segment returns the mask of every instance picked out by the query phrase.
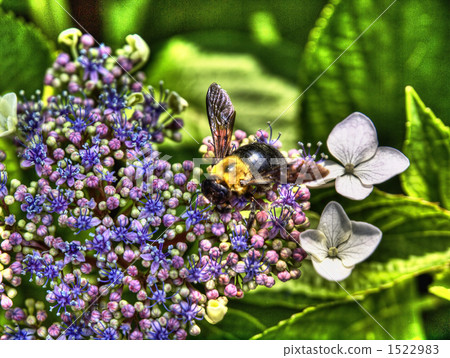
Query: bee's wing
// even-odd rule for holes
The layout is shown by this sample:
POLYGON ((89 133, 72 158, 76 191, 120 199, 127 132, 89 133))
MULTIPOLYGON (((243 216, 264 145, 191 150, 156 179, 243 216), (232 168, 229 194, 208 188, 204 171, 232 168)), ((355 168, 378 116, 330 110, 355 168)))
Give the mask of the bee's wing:
POLYGON ((228 155, 230 149, 230 145, 236 113, 228 94, 218 84, 214 83, 209 86, 206 98, 206 105, 208 118, 213 140, 214 149, 216 158, 223 158, 228 155))

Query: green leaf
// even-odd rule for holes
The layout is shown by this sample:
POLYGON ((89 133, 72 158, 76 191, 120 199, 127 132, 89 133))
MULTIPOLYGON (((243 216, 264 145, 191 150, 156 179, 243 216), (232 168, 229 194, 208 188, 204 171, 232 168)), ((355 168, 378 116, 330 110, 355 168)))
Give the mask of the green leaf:
POLYGON ((448 169, 450 162, 450 128, 445 126, 423 102, 413 88, 409 86, 406 89, 406 110, 407 114, 406 133, 406 139, 403 150, 404 154, 410 159, 411 164, 409 169, 403 173, 401 177, 403 188, 408 195, 425 199, 434 202, 440 202, 443 207, 450 208, 450 173, 448 169))
POLYGON ((450 301, 450 269, 448 268, 447 267, 447 271, 438 273, 435 276, 433 282, 429 287, 429 292, 435 295, 448 301, 450 301))
MULTIPOLYGON (((368 198, 362 201, 353 201, 345 199, 339 199, 351 220, 368 222, 380 228, 383 233, 383 238, 373 254, 367 261, 357 265, 349 278, 339 283, 327 281, 318 276, 309 261, 304 262, 302 268, 303 274, 300 279, 292 283, 290 288, 296 292, 303 292, 311 296, 324 297, 341 297, 346 295, 344 289, 350 292, 363 292, 392 284, 399 280, 428 272, 442 271, 450 260, 450 250, 448 246, 448 237, 450 237, 450 212, 424 200, 398 195, 392 195, 375 190, 368 198)), ((314 203, 312 207, 318 212, 320 208, 320 203, 326 203, 333 199, 334 190, 313 191, 314 203)))
MULTIPOLYGON (((244 129, 250 134, 256 133, 259 128, 267 129, 266 121, 272 121, 285 110, 287 105, 297 96, 298 91, 295 86, 277 76, 268 73, 253 55, 244 53, 225 53, 216 48, 211 47, 213 42, 220 43, 226 41, 245 44, 250 42, 249 38, 236 33, 210 32, 201 36, 195 35, 174 37, 155 56, 155 60, 148 70, 149 83, 156 84, 163 78, 168 88, 174 89, 184 97, 189 102, 190 106, 183 116, 186 125, 186 129, 190 134, 182 132, 186 142, 201 142, 202 138, 210 134, 206 115, 205 102, 206 92, 211 82, 217 82, 228 91, 237 112, 235 129, 244 129)), ((277 124, 277 131, 283 128, 282 123, 290 130, 284 131, 281 139, 283 144, 292 145, 298 141, 298 137, 295 133, 296 116, 295 109, 291 107, 277 124)))
POLYGON ((396 339, 424 339, 424 333, 421 327, 421 299, 417 297, 414 280, 408 282, 404 282, 390 289, 382 291, 364 298, 356 297, 361 307, 350 297, 340 301, 325 303, 309 307, 259 334, 251 339, 388 339, 392 336, 396 339))
POLYGON ((258 319, 246 312, 237 309, 229 308, 229 309, 224 319, 216 325, 211 325, 205 320, 200 321, 199 323, 202 333, 198 338, 203 339, 247 339, 267 328, 258 319))
POLYGON ((70 5, 68 0, 28 0, 29 14, 34 22, 49 38, 56 39, 60 32, 68 28, 72 25, 70 16, 66 13, 65 9, 70 12, 70 5))
POLYGON ((0 38, 0 93, 11 91, 17 92, 23 89, 27 92, 32 92, 43 87, 43 79, 45 72, 51 61, 51 48, 49 43, 44 37, 38 29, 22 20, 16 18, 11 14, 6 14, 0 9, 0 32, 2 35, 0 38))
POLYGON ((443 1, 424 2, 420 0, 411 0, 406 2, 387 0, 345 0, 332 0, 323 10, 314 28, 310 33, 300 73, 300 84, 303 89, 314 83, 302 97, 302 133, 312 137, 307 140, 325 140, 333 126, 355 111, 365 113, 375 124, 382 144, 401 148, 404 129, 404 111, 400 105, 403 101, 403 88, 410 83, 425 96, 426 103, 440 113, 444 119, 450 119, 450 102, 441 99, 450 97, 450 87, 445 83, 450 74, 450 44, 446 39, 446 34, 450 32, 450 24, 445 15, 448 11, 447 3, 443 1))

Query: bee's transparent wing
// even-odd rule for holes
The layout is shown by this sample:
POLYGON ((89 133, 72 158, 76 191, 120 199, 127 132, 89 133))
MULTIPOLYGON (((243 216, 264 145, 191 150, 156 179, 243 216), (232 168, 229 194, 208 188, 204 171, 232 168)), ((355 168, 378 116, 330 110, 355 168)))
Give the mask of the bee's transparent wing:
POLYGON ((228 95, 218 84, 214 83, 209 86, 206 98, 206 105, 208 118, 213 140, 214 149, 216 158, 222 159, 229 154, 230 149, 230 145, 234 124, 236 112, 228 95))

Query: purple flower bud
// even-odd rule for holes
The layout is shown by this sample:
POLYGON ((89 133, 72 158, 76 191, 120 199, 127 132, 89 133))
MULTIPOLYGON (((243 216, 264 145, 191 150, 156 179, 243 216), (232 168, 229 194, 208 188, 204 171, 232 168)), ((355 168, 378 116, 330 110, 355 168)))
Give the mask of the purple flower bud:
POLYGON ((115 194, 116 192, 116 191, 115 187, 111 185, 106 185, 108 186, 105 186, 104 190, 105 194, 111 196, 115 194))
POLYGON ((276 251, 272 250, 269 250, 266 254, 265 256, 268 263, 270 264, 274 264, 279 260, 279 256, 276 251))
POLYGON ((237 289, 235 285, 233 284, 229 284, 225 287, 224 292, 225 296, 229 297, 231 298, 236 296, 237 294, 237 289))
POLYGON ((277 274, 278 279, 283 282, 284 282, 288 281, 291 277, 288 271, 282 271, 277 274))
POLYGON ((292 217, 295 225, 300 225, 304 223, 306 219, 306 217, 304 213, 302 212, 295 212, 292 217))
MULTIPOLYGON (((10 251, 14 248, 13 247, 9 240, 4 240, 1 244, 0 246, 2 250, 6 251, 10 251)), ((3 255, 2 253, 1 255, 3 255)))
POLYGON ((180 329, 175 332, 175 336, 177 340, 185 340, 187 336, 187 332, 183 329, 180 329))
POLYGON ((118 256, 113 252, 109 252, 107 256, 107 261, 111 263, 112 262, 116 262, 118 258, 118 256))
POLYGON ((236 130, 234 134, 235 134, 236 140, 240 141, 247 137, 247 136, 246 132, 245 132, 241 130, 236 130))
POLYGON ((99 178, 93 175, 91 176, 89 176, 86 180, 86 184, 88 188, 94 188, 98 187, 99 183, 99 178))
POLYGON ((83 263, 80 268, 81 272, 85 274, 89 274, 92 270, 92 265, 88 263, 83 263))
POLYGON ((212 245, 210 241, 205 239, 203 241, 202 239, 199 245, 200 249, 206 252, 207 252, 211 249, 212 245))
POLYGON ((51 337, 55 338, 59 336, 60 334, 60 326, 55 323, 56 324, 52 324, 48 329, 48 333, 51 337))
POLYGON ((196 191, 198 187, 198 183, 195 181, 192 180, 188 182, 186 188, 188 192, 192 193, 196 192, 196 191))
POLYGON ((10 235, 9 240, 12 245, 20 245, 22 241, 23 238, 22 238, 21 234, 17 232, 14 232, 10 235))
POLYGON ((257 234, 253 236, 252 237, 250 241, 253 247, 257 249, 259 249, 263 247, 264 245, 264 238, 261 236, 257 234))
POLYGON ((48 215, 44 215, 41 220, 44 225, 49 226, 51 225, 53 221, 53 217, 51 215, 47 214, 48 215))
POLYGON ((86 48, 92 47, 95 43, 95 41, 93 37, 91 35, 87 34, 83 34, 80 39, 81 44, 86 48))
POLYGON ((185 174, 182 173, 178 173, 174 175, 174 179, 173 179, 175 184, 179 186, 180 186, 184 185, 187 179, 185 174))
POLYGON ((137 298, 139 301, 143 301, 147 298, 147 294, 145 290, 141 289, 137 294, 137 298))
POLYGON ((183 267, 184 263, 184 259, 182 257, 178 256, 174 256, 172 259, 172 265, 175 269, 179 269, 179 268, 183 267))
POLYGON ((178 219, 174 216, 170 214, 167 214, 163 216, 163 223, 165 227, 169 227, 173 225, 177 220, 178 219))
POLYGON ((114 138, 110 140, 108 144, 112 151, 113 150, 117 150, 121 147, 121 143, 119 139, 115 138, 114 138))
MULTIPOLYGON (((96 129, 96 134, 97 134, 102 137, 106 135, 108 132, 108 127, 103 123, 99 125, 98 125, 96 129)), ((100 148, 100 152, 102 155, 106 155, 109 154, 109 149, 107 153, 105 153, 105 148, 110 148, 103 146, 100 148)))
POLYGON ((106 157, 103 161, 103 165, 108 168, 114 166, 114 159, 111 157, 106 157))
POLYGON ((225 228, 223 224, 221 223, 216 223, 212 225, 211 230, 211 231, 214 235, 219 236, 223 235, 225 232, 225 228))
POLYGON ((135 259, 135 255, 132 249, 126 249, 123 254, 123 259, 127 262, 131 262, 135 259))
POLYGON ((36 232, 38 236, 42 236, 40 237, 47 235, 48 231, 46 226, 42 225, 40 226, 39 226, 36 232))
POLYGON ((275 283, 275 281, 273 277, 269 276, 268 276, 266 280, 265 285, 268 288, 274 287, 273 286, 275 283))
POLYGON ((219 292, 215 289, 211 290, 206 292, 206 297, 207 295, 208 300, 213 300, 218 298, 219 296, 219 292))
POLYGON ((140 291, 141 289, 141 285, 139 281, 140 280, 132 280, 129 284, 129 290, 134 293, 136 293, 140 291))
POLYGON ((267 280, 267 275, 265 274, 257 274, 255 278, 255 282, 259 285, 265 285, 265 284, 267 280))
POLYGON ((164 269, 162 269, 158 272, 157 276, 160 281, 164 281, 168 279, 169 277, 169 275, 168 270, 164 269))
POLYGON ((101 319, 101 315, 99 311, 95 310, 94 309, 91 313, 90 317, 90 321, 93 323, 97 322, 101 319))
POLYGON ((144 336, 143 333, 137 330, 135 330, 129 335, 129 339, 132 340, 143 340, 144 336))
POLYGON ((218 280, 219 284, 224 286, 229 284, 230 280, 230 277, 228 275, 224 274, 223 274, 219 276, 218 280))
POLYGON ((151 321, 148 319, 143 319, 139 321, 139 325, 141 329, 146 330, 147 330, 151 328, 151 321))
MULTIPOLYGON (((18 261, 14 261, 9 267, 14 275, 17 275, 21 273, 23 268, 22 267, 22 263, 18 261)), ((17 260, 17 256, 16 254, 16 258, 17 260)))
POLYGON ((121 292, 115 291, 110 294, 110 301, 118 301, 116 302, 120 301, 122 296, 121 297, 121 292))
POLYGON ((2 309, 7 310, 11 308, 13 304, 12 300, 7 296, 4 294, 2 294, 1 297, 0 304, 2 308, 2 309))
POLYGON ((135 310, 134 306, 130 304, 126 304, 126 305, 122 307, 121 311, 124 317, 129 318, 133 317, 135 312, 135 310))
MULTIPOLYGON (((151 312, 150 308, 146 307, 140 312, 139 311, 139 316, 144 319, 147 318, 149 318, 151 316, 151 312)), ((145 297, 141 300, 145 300, 147 296, 146 292, 145 294, 145 297)))
POLYGON ((130 265, 127 269, 127 274, 131 276, 132 277, 133 277, 137 276, 139 272, 137 267, 133 265, 130 265))

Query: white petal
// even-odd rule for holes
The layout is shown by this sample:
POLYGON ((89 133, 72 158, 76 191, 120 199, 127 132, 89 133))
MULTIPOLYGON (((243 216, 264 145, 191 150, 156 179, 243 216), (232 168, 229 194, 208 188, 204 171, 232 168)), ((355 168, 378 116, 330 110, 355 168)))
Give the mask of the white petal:
POLYGON ((379 184, 404 171, 409 167, 409 159, 401 152, 391 147, 379 147, 374 157, 365 162, 359 164, 354 170, 354 174, 360 178, 363 183, 368 185, 379 184))
POLYGON ((359 178, 351 174, 347 174, 337 178, 335 183, 336 191, 340 194, 350 199, 355 200, 361 200, 367 197, 371 193, 373 189, 373 185, 364 185, 359 178))
POLYGON ((331 154, 343 164, 351 164, 356 165, 373 157, 378 147, 377 132, 371 120, 367 117, 359 112, 355 112, 334 127, 327 140, 327 146, 331 154))
POLYGON ((341 205, 336 202, 332 201, 325 207, 321 215, 320 221, 317 229, 323 233, 326 236, 327 242, 326 241, 327 248, 333 247, 337 247, 349 238, 351 233, 351 223, 344 210, 341 205))
POLYGON ((345 170, 343 166, 333 161, 329 160, 325 160, 322 165, 329 171, 328 175, 326 177, 310 182, 306 183, 307 186, 313 188, 322 186, 331 181, 335 179, 335 178, 344 174, 345 170))
POLYGON ((322 232, 318 230, 314 230, 310 229, 311 230, 307 230, 300 235, 300 244, 303 249, 310 255, 320 262, 324 260, 328 255, 328 248, 326 245, 327 240, 325 236, 322 232))
POLYGON ((382 235, 381 230, 370 224, 362 222, 351 221, 352 225, 352 233, 349 239, 338 247, 338 256, 346 267, 350 267, 367 259, 374 251, 380 242, 382 235))
POLYGON ((313 265, 317 273, 324 278, 330 281, 340 281, 345 279, 351 274, 353 267, 350 268, 343 265, 340 259, 336 258, 327 258, 321 262, 312 259, 313 265))

